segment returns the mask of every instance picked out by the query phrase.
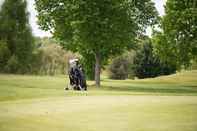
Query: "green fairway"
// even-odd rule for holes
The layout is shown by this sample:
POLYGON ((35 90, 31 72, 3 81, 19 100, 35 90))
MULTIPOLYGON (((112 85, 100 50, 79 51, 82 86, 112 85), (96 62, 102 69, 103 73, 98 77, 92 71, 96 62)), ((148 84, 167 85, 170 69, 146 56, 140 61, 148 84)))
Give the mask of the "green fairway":
POLYGON ((138 80, 131 80, 117 81, 104 78, 102 80, 102 87, 99 89, 95 88, 92 81, 88 81, 89 88, 88 92, 68 91, 64 91, 64 87, 67 85, 68 81, 64 76, 52 77, 32 76, 10 75, 0 75, 0 131, 59 131, 63 130, 68 131, 147 131, 197 131, 197 71, 186 71, 188 72, 179 73, 175 75, 161 77, 152 79, 138 80))

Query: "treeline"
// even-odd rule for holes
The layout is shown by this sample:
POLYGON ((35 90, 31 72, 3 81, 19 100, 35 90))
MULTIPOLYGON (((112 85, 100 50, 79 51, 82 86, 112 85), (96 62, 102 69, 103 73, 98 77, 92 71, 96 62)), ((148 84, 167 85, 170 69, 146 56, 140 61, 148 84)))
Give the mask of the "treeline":
POLYGON ((163 75, 169 75, 174 73, 177 71, 178 67, 174 64, 167 61, 162 61, 159 56, 159 54, 154 50, 156 50, 154 46, 153 39, 146 37, 142 38, 144 39, 139 40, 138 45, 138 47, 134 50, 124 53, 124 54, 113 59, 109 67, 109 70, 110 78, 115 79, 125 79, 129 78, 133 79, 136 77, 141 79, 144 78, 151 78, 163 75))
POLYGON ((153 32, 152 37, 137 43, 141 45, 139 49, 135 49, 135 55, 132 60, 133 64, 132 68, 128 66, 128 58, 123 56, 119 57, 113 61, 111 67, 110 65, 111 78, 115 78, 120 79, 128 78, 129 74, 129 70, 133 69, 133 74, 139 78, 155 77, 161 75, 167 75, 183 69, 196 69, 197 57, 197 1, 195 0, 184 1, 180 0, 167 0, 165 7, 165 15, 158 18, 158 24, 156 24, 157 29, 153 27, 153 32))
POLYGON ((32 53, 34 46, 34 38, 33 38, 31 29, 29 23, 28 13, 26 10, 27 5, 26 1, 17 0, 15 1, 5 0, 1 8, 0 15, 0 72, 7 73, 21 73, 21 74, 29 72, 31 66, 30 64, 32 60, 31 55, 32 57, 32 53))
MULTIPOLYGON (((79 5, 87 5, 90 9, 94 9, 91 1, 84 1, 88 4, 78 3, 74 3, 67 1, 63 4, 58 4, 54 1, 48 1, 43 3, 42 0, 36 1, 36 8, 39 14, 38 17, 40 26, 45 30, 54 31, 54 38, 35 38, 32 34, 28 19, 29 15, 26 8, 28 3, 23 0, 5 0, 0 11, 0 73, 30 74, 41 75, 50 75, 63 74, 67 73, 68 67, 68 60, 72 58, 80 58, 80 61, 86 73, 87 78, 92 80, 97 79, 97 84, 99 87, 100 75, 101 70, 108 70, 110 78, 115 79, 124 79, 137 77, 141 78, 156 77, 162 75, 168 75, 182 69, 192 69, 196 68, 197 58, 197 1, 193 0, 185 2, 178 0, 167 0, 166 7, 165 16, 159 17, 152 1, 148 0, 148 2, 143 1, 139 1, 139 5, 137 1, 129 1, 130 5, 136 5, 131 7, 124 1, 118 1, 106 3, 104 7, 106 10, 110 9, 109 12, 102 12, 106 17, 93 14, 99 14, 104 10, 92 10, 96 12, 94 13, 81 9, 79 5), (153 35, 150 37, 144 35, 144 31, 148 25, 153 27, 153 35), (70 52, 68 50, 80 53, 80 56, 70 52), (110 5, 112 3, 117 5, 117 9, 110 5), (72 19, 65 17, 66 12, 72 19), (110 15, 116 12, 117 16, 110 15), (80 22, 83 17, 86 21, 80 22), (95 24, 100 27, 95 29, 95 24), (130 13, 134 14, 130 18, 130 13), (80 13, 81 17, 76 17, 80 13), (92 20, 88 20, 91 15, 92 20), (68 4, 72 5, 67 8, 68 4), (73 9, 76 14, 73 14, 73 9), (93 21, 96 19, 100 21, 93 21), (47 13, 42 13, 46 11, 47 13), (129 23, 128 25, 124 23, 129 23)), ((103 2, 96 1, 95 7, 103 8, 103 2)))
POLYGON ((27 2, 23 0, 5 0, 1 8, 0 15, 0 73, 28 74, 50 75, 61 74, 66 73, 68 65, 68 59, 75 56, 71 53, 64 50, 55 40, 47 38, 35 38, 32 34, 31 28, 29 24, 29 14, 26 9, 27 5, 27 2))
POLYGON ((11 56, 9 48, 8 48, 6 43, 1 43, 0 46, 0 59, 1 63, 0 68, 0 73, 5 73, 24 74, 45 75, 67 74, 68 68, 68 60, 77 57, 75 54, 65 50, 54 40, 46 37, 47 38, 34 38, 33 48, 31 53, 25 54, 23 55, 28 55, 28 59, 25 59, 27 64, 25 64, 21 63, 21 59, 17 58, 18 54, 15 54, 11 56))

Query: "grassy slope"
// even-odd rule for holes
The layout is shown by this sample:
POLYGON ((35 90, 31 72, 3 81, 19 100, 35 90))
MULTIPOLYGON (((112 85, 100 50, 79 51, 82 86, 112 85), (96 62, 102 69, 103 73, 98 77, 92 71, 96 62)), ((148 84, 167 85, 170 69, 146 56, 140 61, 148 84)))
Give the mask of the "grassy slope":
MULTIPOLYGON (((168 94, 169 95, 197 95, 197 71, 190 71, 170 76, 166 76, 153 79, 137 80, 130 80, 118 81, 107 79, 102 80, 102 89, 97 89, 93 86, 89 86, 89 89, 88 95, 122 95, 145 94, 151 94, 156 95, 154 94, 164 95, 168 94)), ((68 79, 62 76, 58 77, 47 77, 31 76, 11 75, 0 75, 0 101, 14 100, 17 99, 31 98, 50 97, 58 96, 73 95, 81 95, 81 93, 77 93, 72 91, 65 93, 63 90, 68 83, 68 79)), ((93 85, 93 82, 88 82, 89 85, 93 85)))
MULTIPOLYGON (((97 89, 92 86, 91 85, 88 92, 72 92, 74 91, 64 92, 63 89, 67 82, 64 77, 43 77, 27 76, 5 75, 0 75, 0 131, 41 131, 45 130, 50 131, 59 131, 63 130, 74 131, 107 131, 111 130, 116 131, 183 131, 197 131, 197 71, 193 71, 174 75, 162 77, 154 79, 116 81, 105 79, 102 81, 103 85, 102 89, 97 89)), ((89 81, 89 85, 93 84, 89 81)))
POLYGON ((163 76, 155 78, 150 79, 136 80, 127 80, 121 81, 105 80, 103 83, 103 84, 106 88, 106 89, 110 90, 110 89, 114 91, 115 90, 124 91, 137 92, 152 94, 158 93, 161 94, 170 94, 175 95, 188 94, 186 95, 193 94, 197 94, 197 70, 193 71, 187 71, 168 76, 163 76))

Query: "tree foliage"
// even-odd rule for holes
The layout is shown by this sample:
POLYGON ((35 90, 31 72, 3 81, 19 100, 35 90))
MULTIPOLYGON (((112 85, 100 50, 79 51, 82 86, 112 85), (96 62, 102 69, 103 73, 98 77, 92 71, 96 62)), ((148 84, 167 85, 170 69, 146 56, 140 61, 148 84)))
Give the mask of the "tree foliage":
POLYGON ((29 63, 30 63, 32 51, 33 49, 33 37, 31 31, 30 24, 29 26, 28 13, 26 8, 28 3, 24 0, 5 0, 2 6, 0 13, 0 41, 3 41, 5 47, 3 49, 8 48, 7 53, 11 55, 6 55, 7 58, 4 58, 4 64, 3 62, 4 67, 1 68, 5 68, 10 69, 6 71, 12 70, 12 73, 25 73, 29 71, 30 67, 29 63), (12 64, 16 64, 17 63, 16 67, 12 64))
POLYGON ((135 39, 138 33, 144 31, 147 25, 151 25, 155 22, 157 14, 154 4, 151 0, 71 0, 73 1, 65 0, 36 0, 36 6, 38 13, 39 23, 42 29, 46 30, 50 30, 57 39, 61 41, 66 48, 79 53, 86 58, 88 54, 93 54, 95 58, 95 75, 96 85, 99 86, 100 84, 100 72, 101 66, 105 60, 114 55, 120 54, 127 49, 134 47, 135 39))
POLYGON ((174 46, 174 49, 169 45, 170 43, 168 39, 164 33, 162 32, 155 32, 152 38, 152 41, 155 54, 159 57, 160 61, 165 62, 163 63, 168 63, 168 64, 176 66, 176 67, 179 71, 181 63, 178 61, 178 57, 179 57, 176 52, 176 48, 174 46))
POLYGON ((68 51, 63 50, 61 46, 57 44, 58 43, 54 40, 50 38, 37 38, 36 41, 35 47, 31 64, 32 65, 31 72, 32 74, 47 75, 48 75, 67 74, 68 68, 69 59, 77 57, 76 56, 76 55, 68 51))
POLYGON ((85 53, 84 55, 81 59, 80 62, 81 62, 84 69, 86 75, 86 79, 93 80, 95 79, 95 59, 94 54, 86 54, 86 55, 85 57, 85 53))
POLYGON ((176 60, 179 65, 183 65, 186 67, 190 64, 191 60, 197 58, 197 1, 195 0, 168 0, 166 4, 166 11, 165 9, 166 14, 163 19, 162 21, 162 25, 164 32, 162 39, 165 39, 165 44, 164 41, 161 45, 161 47, 163 46, 167 52, 172 53, 168 56, 172 56, 170 55, 175 53, 176 57, 174 60, 175 62, 176 60))
POLYGON ((8 48, 6 43, 2 41, 0 41, 0 67, 1 71, 0 72, 4 72, 5 70, 5 66, 7 63, 10 57, 10 52, 8 48))
POLYGON ((159 56, 155 53, 154 52, 152 43, 150 39, 145 39, 147 40, 143 40, 142 46, 140 50, 136 52, 136 54, 134 58, 134 69, 135 75, 139 78, 145 78, 154 77, 162 75, 168 75, 176 72, 176 65, 173 64, 166 61, 165 62, 160 60, 159 56))

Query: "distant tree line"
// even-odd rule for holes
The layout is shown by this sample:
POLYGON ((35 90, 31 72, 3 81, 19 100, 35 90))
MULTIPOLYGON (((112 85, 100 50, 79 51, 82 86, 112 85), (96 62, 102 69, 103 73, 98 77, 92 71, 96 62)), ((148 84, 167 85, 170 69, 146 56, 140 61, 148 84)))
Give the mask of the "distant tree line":
POLYGON ((130 53, 123 54, 123 55, 113 59, 109 69, 110 74, 110 78, 115 79, 124 79, 137 77, 138 78, 151 78, 163 75, 168 75, 176 72, 177 68, 175 64, 174 66, 172 63, 165 62, 160 60, 159 56, 154 50, 153 43, 151 39, 147 37, 145 37, 139 41, 137 50, 130 51, 130 53))
POLYGON ((170 62, 178 67, 178 69, 184 68, 186 69, 187 68, 197 61, 197 1, 195 0, 167 0, 165 10, 165 14, 161 19, 160 24, 161 30, 157 31, 154 32, 153 36, 155 47, 155 48, 160 56, 160 59, 166 61, 170 62))
POLYGON ((69 59, 76 56, 72 53, 63 49, 54 39, 50 38, 35 38, 32 33, 29 23, 29 14, 27 11, 27 0, 5 0, 2 6, 0 13, 0 73, 28 74, 47 75, 63 74, 67 73, 68 63, 69 59))
POLYGON ((4 3, 1 8, 0 15, 0 72, 17 73, 25 73, 29 72, 31 60, 32 53, 34 46, 34 38, 33 38, 31 29, 29 23, 28 13, 26 8, 27 6, 27 2, 22 0, 5 0, 4 3))
MULTIPOLYGON (((138 43, 139 47, 136 51, 135 49, 136 54, 133 60, 133 67, 134 75, 140 78, 155 77, 161 75, 167 75, 173 73, 182 69, 196 69, 197 57, 197 0, 189 0, 185 1, 181 0, 167 0, 165 8, 165 15, 159 19, 159 24, 156 26, 160 28, 158 29, 154 28, 152 38, 138 43)), ((126 58, 119 58, 114 60, 110 69, 110 72, 113 74, 111 78, 118 77, 118 78, 122 75, 124 75, 120 78, 127 78, 129 73, 125 73, 125 70, 122 70, 120 76, 120 70, 127 62, 125 62, 126 58), (119 68, 113 68, 117 66, 119 68)))
POLYGON ((167 0, 165 11, 165 16, 159 17, 152 0, 128 0, 123 1, 103 0, 98 1, 94 0, 89 1, 87 0, 69 1, 63 0, 61 2, 53 1, 35 0, 38 13, 38 22, 42 29, 52 31, 54 38, 35 38, 32 33, 29 23, 29 14, 26 9, 27 5, 27 0, 5 0, 0 11, 0 73, 32 74, 39 75, 48 75, 65 74, 68 69, 68 60, 72 58, 79 58, 85 70, 87 78, 92 80, 96 80, 96 85, 100 86, 100 72, 103 70, 108 70, 110 78, 115 79, 124 79, 137 77, 142 78, 156 77, 162 75, 168 75, 182 69, 196 69, 197 57, 197 4, 196 0, 183 1, 177 0, 167 0), (153 34, 150 38, 144 35, 147 26, 153 27, 153 34), (80 53, 75 54, 71 52, 80 53))

